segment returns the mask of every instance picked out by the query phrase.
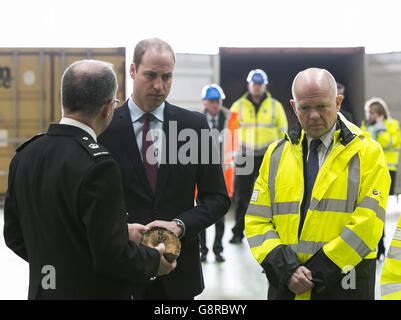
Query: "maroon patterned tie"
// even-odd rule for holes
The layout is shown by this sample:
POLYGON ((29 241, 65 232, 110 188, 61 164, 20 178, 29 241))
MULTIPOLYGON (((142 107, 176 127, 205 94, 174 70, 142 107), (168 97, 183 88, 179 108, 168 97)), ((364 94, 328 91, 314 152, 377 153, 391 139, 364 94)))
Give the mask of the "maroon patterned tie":
POLYGON ((142 144, 142 155, 144 168, 150 185, 154 195, 156 193, 157 175, 157 160, 155 156, 155 150, 153 145, 153 141, 149 138, 149 142, 146 138, 148 134, 150 127, 150 121, 152 116, 150 113, 146 113, 145 118, 145 122, 143 127, 142 144))

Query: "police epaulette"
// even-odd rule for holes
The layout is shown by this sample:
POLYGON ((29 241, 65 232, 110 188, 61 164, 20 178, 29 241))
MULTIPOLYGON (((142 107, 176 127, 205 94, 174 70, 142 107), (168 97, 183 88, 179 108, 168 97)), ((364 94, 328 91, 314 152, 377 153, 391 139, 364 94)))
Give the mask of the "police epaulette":
POLYGON ((107 149, 101 145, 97 143, 85 136, 80 136, 82 137, 76 137, 76 141, 86 150, 93 159, 101 159, 105 157, 111 157, 111 155, 107 149))
POLYGON ((28 140, 26 141, 16 149, 16 152, 18 152, 22 150, 24 148, 29 144, 40 137, 46 134, 44 133, 40 133, 42 134, 38 134, 32 137, 28 140))

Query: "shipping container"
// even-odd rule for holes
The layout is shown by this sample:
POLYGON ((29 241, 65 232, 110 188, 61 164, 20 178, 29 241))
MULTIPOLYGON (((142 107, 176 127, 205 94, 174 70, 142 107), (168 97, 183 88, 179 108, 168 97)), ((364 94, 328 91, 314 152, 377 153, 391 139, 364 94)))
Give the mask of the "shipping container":
POLYGON ((36 134, 46 131, 49 123, 57 122, 61 119, 60 85, 62 73, 72 62, 83 59, 97 59, 112 63, 118 78, 119 86, 117 96, 121 101, 125 101, 125 69, 125 48, 0 48, 0 199, 4 198, 7 185, 8 166, 16 148, 25 141, 36 134))

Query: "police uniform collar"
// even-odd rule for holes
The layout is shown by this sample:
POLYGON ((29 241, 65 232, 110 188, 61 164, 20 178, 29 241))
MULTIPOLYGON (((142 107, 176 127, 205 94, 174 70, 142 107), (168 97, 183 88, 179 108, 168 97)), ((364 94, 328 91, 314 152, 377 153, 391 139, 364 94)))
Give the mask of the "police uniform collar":
POLYGON ((49 135, 60 135, 76 137, 86 137, 88 141, 96 142, 91 135, 86 132, 86 131, 78 127, 70 125, 65 124, 53 123, 54 124, 50 124, 47 133, 49 135))
POLYGON ((66 117, 62 117, 59 123, 62 124, 68 125, 80 128, 81 129, 88 133, 93 139, 93 140, 97 141, 96 133, 95 132, 92 128, 85 124, 77 120, 70 118, 66 117))
POLYGON ((73 137, 76 142, 87 152, 90 157, 96 161, 102 160, 106 158, 110 158, 111 156, 107 149, 101 145, 96 142, 86 131, 78 127, 70 125, 62 124, 50 124, 47 134, 49 135, 66 136, 73 137))

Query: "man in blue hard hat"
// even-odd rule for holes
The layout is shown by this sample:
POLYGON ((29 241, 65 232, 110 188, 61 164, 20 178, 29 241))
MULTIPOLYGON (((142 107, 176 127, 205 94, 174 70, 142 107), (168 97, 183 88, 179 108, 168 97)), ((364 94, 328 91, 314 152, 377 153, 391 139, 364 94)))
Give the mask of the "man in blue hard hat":
POLYGON ((235 225, 233 229, 233 236, 229 243, 241 243, 244 236, 244 218, 251 196, 254 183, 257 177, 266 150, 271 143, 283 137, 288 128, 287 118, 285 112, 281 103, 272 97, 271 93, 266 89, 269 82, 266 73, 260 69, 255 69, 250 71, 247 78, 248 86, 248 91, 232 104, 231 111, 237 113, 240 130, 239 139, 239 149, 240 153, 237 157, 236 166, 235 184, 236 202, 235 225), (244 170, 247 167, 251 169, 244 170))
MULTIPOLYGON (((234 183, 234 159, 236 144, 236 139, 235 132, 238 127, 237 115, 223 106, 223 102, 225 95, 221 87, 216 84, 205 85, 202 91, 202 98, 204 107, 204 111, 211 130, 218 130, 218 134, 212 136, 216 136, 220 159, 223 169, 228 195, 232 198, 234 183)), ((222 240, 224 233, 225 226, 224 216, 215 223, 216 232, 213 247, 216 262, 224 262, 225 260, 222 255, 223 249, 222 240)), ((206 244, 206 230, 200 231, 200 239, 201 261, 205 263, 207 254, 209 250, 206 244)))

